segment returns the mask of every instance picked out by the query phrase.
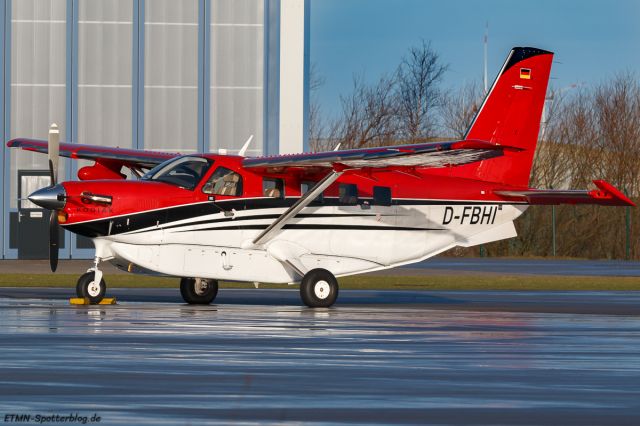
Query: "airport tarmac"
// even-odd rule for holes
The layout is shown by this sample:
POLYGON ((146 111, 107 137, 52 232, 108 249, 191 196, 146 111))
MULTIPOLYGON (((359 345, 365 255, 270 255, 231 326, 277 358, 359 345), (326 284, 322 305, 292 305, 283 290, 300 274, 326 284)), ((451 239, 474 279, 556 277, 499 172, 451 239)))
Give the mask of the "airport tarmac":
POLYGON ((640 262, 636 261, 612 260, 590 260, 562 259, 492 258, 437 257, 406 266, 407 268, 416 269, 428 269, 434 271, 443 271, 495 273, 509 275, 529 274, 534 275, 559 275, 594 276, 635 276, 640 277, 640 262))
POLYGON ((19 414, 100 415, 102 424, 230 424, 277 424, 438 424, 513 425, 553 424, 574 425, 636 425, 640 419, 640 314, 632 308, 640 305, 640 297, 633 292, 587 293, 343 291, 334 308, 313 310, 299 306, 296 290, 222 290, 216 305, 197 307, 182 304, 175 289, 113 289, 121 304, 113 306, 74 307, 67 304, 68 289, 0 289, 0 294, 0 415, 19 414), (505 306, 521 307, 507 313, 505 306))
MULTIPOLYGON (((442 256, 429 259, 424 261, 395 268, 371 273, 373 275, 426 275, 465 274, 548 275, 617 276, 640 276, 640 262, 636 261, 606 260, 544 259, 510 258, 484 258, 446 257, 442 256)), ((48 260, 0 260, 0 273, 12 273, 47 274, 51 273, 48 260)), ((92 261, 85 259, 64 259, 59 261, 57 273, 66 274, 82 274, 92 265, 92 261)), ((116 268, 108 262, 102 262, 101 267, 106 275, 127 273, 116 268)))

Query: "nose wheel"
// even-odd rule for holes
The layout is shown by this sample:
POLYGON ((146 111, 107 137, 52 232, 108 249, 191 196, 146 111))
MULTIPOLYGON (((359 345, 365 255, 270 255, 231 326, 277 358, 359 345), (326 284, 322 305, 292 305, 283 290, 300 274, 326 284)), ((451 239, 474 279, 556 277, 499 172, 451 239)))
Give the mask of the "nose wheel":
POLYGON ((337 280, 333 274, 327 270, 318 268, 312 270, 305 274, 300 285, 300 295, 304 304, 310 307, 329 307, 334 304, 337 298, 339 288, 337 280))
POLYGON ((106 292, 106 284, 100 273, 100 280, 96 282, 96 275, 95 271, 89 271, 84 274, 78 279, 76 287, 76 293, 78 297, 88 299, 91 304, 99 304, 103 299, 106 292))

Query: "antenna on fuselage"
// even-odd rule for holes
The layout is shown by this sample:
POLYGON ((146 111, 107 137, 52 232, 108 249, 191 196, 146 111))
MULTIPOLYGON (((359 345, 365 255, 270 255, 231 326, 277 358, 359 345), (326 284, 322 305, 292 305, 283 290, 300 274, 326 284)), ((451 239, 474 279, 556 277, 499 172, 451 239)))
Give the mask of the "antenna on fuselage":
POLYGON ((333 151, 338 151, 341 145, 341 142, 339 142, 336 146, 333 151))
POLYGON ((240 150, 238 154, 240 156, 244 156, 254 136, 253 133, 247 140, 244 144, 240 150))

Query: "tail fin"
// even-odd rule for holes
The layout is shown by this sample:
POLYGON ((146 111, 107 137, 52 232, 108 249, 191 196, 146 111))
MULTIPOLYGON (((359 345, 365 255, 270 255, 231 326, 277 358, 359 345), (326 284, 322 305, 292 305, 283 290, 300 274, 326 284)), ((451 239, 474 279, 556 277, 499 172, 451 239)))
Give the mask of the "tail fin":
POLYGON ((457 176, 507 184, 517 186, 528 186, 532 163, 537 143, 541 118, 553 56, 552 52, 530 47, 517 47, 512 49, 494 83, 483 102, 466 134, 464 139, 482 140, 502 145, 520 148, 522 150, 506 152, 504 156, 463 167, 453 174, 457 176))

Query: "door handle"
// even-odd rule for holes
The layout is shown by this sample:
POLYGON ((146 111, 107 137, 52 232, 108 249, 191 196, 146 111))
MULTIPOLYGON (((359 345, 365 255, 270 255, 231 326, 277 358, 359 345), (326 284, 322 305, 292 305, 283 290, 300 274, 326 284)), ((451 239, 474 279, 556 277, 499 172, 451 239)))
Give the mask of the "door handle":
POLYGON ((227 254, 226 251, 222 251, 221 256, 222 266, 225 271, 231 270, 234 267, 229 263, 229 259, 227 254))

